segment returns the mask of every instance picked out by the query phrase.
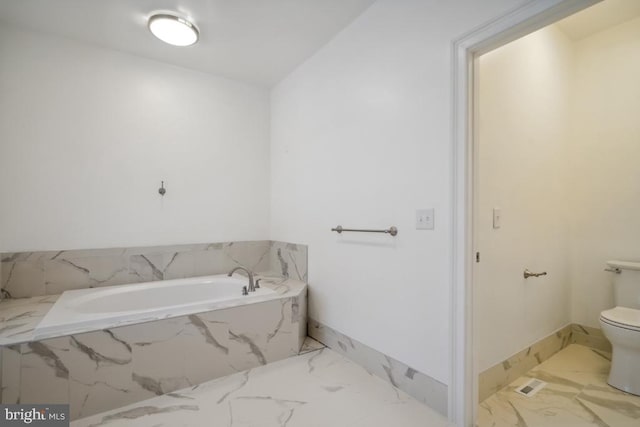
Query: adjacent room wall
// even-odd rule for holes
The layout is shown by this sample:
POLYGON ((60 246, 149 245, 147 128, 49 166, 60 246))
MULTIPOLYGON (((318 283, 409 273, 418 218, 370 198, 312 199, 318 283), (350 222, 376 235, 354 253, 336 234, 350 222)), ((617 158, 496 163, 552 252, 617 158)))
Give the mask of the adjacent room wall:
POLYGON ((637 244, 640 234, 637 220, 640 215, 640 173, 637 165, 640 158, 640 125, 637 114, 640 109, 640 60, 640 19, 635 19, 579 40, 569 41, 557 27, 548 27, 481 57, 479 85, 479 176, 478 247, 482 254, 476 286, 476 336, 480 372, 499 363, 570 322, 598 328, 600 311, 613 307, 612 275, 603 271, 609 259, 640 260, 637 244), (523 268, 550 272, 547 277, 523 280, 523 268), (501 207, 502 228, 492 230, 492 210, 501 207))
POLYGON ((570 301, 567 184, 567 153, 570 130, 571 83, 573 78, 573 47, 571 41, 554 26, 542 29, 479 58, 479 89, 477 142, 479 173, 477 182, 478 206, 476 223, 477 247, 481 254, 474 291, 475 301, 475 340, 479 357, 479 370, 483 371, 571 322, 570 301), (500 208, 502 224, 498 230, 493 228, 493 208, 500 208), (525 267, 534 272, 546 271, 548 276, 523 279, 525 267))
POLYGON ((245 84, 143 58, 66 39, 17 30, 6 26, 0 28, 0 232, 0 252, 58 249, 72 249, 269 239, 269 92, 245 84), (157 192, 161 180, 165 181, 168 194, 162 199, 157 192))
POLYGON ((598 319, 600 312, 613 306, 612 275, 603 271, 606 261, 613 259, 640 261, 640 227, 637 222, 640 216, 640 66, 640 17, 576 42, 576 69, 572 135, 568 163, 572 170, 570 183, 571 221, 571 236, 572 314, 575 322, 599 328, 598 319))
POLYGON ((273 90, 271 139, 272 149, 272 238, 309 244, 310 280, 310 317, 447 384, 449 380, 451 232, 450 219, 451 137, 451 63, 452 41, 482 23, 522 3, 521 1, 455 1, 380 0, 273 90), (345 234, 340 236, 329 229, 339 224, 349 227, 399 228, 398 236, 345 234), (428 232, 415 230, 415 209, 435 207, 435 229, 428 232))

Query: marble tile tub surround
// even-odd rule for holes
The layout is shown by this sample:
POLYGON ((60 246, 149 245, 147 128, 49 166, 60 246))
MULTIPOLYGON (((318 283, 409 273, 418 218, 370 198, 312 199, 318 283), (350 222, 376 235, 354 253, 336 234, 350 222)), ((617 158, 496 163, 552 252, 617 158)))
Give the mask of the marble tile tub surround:
POLYGON ((131 427, 174 426, 196 427, 209 426, 313 427, 386 427, 391 426, 414 427, 448 427, 453 426, 445 418, 388 383, 367 373, 362 367, 330 349, 315 351, 206 383, 196 388, 189 388, 72 422, 71 427, 131 427))
POLYGON ((271 249, 269 252, 269 258, 270 272, 286 278, 290 278, 308 283, 308 247, 305 245, 275 241, 271 241, 271 249))
POLYGON ((440 414, 447 416, 448 389, 446 385, 412 368, 337 331, 309 317, 308 322, 308 335, 335 351, 356 362, 369 372, 387 381, 395 387, 405 392, 414 398, 436 410, 440 414))
POLYGON ((571 344, 575 343, 606 352, 611 352, 611 345, 600 329, 576 324, 570 324, 500 363, 480 373, 479 378, 479 401, 482 402, 490 396, 507 386, 513 381, 571 344))
MULTIPOLYGON (((5 346, 27 342, 36 341, 35 335, 37 326, 56 302, 59 295, 44 296, 27 298, 7 299, 0 301, 0 344, 5 346)), ((254 277, 262 279, 261 286, 272 289, 275 293, 269 299, 297 298, 294 302, 293 308, 296 312, 296 318, 306 319, 306 284, 300 281, 262 274, 258 274, 254 277)), ((107 320, 98 327, 83 327, 65 335, 77 334, 96 330, 113 328, 132 324, 177 317, 184 314, 168 314, 158 318, 132 319, 124 323, 120 321, 107 320)), ((235 301, 232 307, 253 304, 257 301, 240 299, 235 301)), ((301 343, 306 336, 306 330, 301 329, 299 339, 301 343)), ((57 337, 53 335, 40 338, 40 340, 57 337)))
POLYGON ((59 296, 57 295, 43 296, 29 298, 7 299, 0 301, 0 346, 14 344, 32 340, 33 334, 35 329, 42 319, 54 305, 59 296))
MULTIPOLYGON (((1 403, 70 403, 72 419, 76 419, 189 387, 217 378, 297 355, 300 351, 306 336, 306 318, 300 307, 305 305, 306 287, 299 282, 303 289, 298 295, 230 308, 149 322, 0 347, 2 364, 1 403)), ((280 279, 275 285, 287 296, 292 281, 280 279)))
POLYGON ((560 426, 583 427, 637 427, 640 423, 640 397, 631 395, 615 389, 606 383, 610 366, 610 353, 576 344, 571 344, 503 389, 480 404, 478 410, 477 427, 556 427, 560 426), (515 389, 533 378, 548 382, 547 386, 531 397, 525 397, 515 392, 515 389))
POLYGON ((242 266, 256 272, 271 272, 282 276, 306 282, 308 277, 307 266, 307 247, 303 245, 272 241, 233 242, 126 248, 0 253, 0 287, 9 291, 14 298, 18 298, 60 294, 66 290, 200 276, 225 273, 237 266, 242 266))

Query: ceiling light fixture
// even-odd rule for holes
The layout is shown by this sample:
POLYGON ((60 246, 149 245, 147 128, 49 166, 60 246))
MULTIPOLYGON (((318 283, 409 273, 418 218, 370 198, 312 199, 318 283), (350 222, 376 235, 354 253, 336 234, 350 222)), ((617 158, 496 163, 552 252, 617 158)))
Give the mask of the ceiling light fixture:
POLYGON ((193 45, 198 41, 199 35, 199 30, 194 24, 186 19, 174 14, 166 12, 152 14, 148 21, 148 25, 149 29, 153 35, 164 42, 172 45, 181 47, 193 45))

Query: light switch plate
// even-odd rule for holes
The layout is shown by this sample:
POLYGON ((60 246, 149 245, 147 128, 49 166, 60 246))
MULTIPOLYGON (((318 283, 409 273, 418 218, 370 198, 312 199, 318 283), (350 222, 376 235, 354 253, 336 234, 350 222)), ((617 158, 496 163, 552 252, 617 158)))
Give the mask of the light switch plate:
POLYGON ((499 208, 494 208, 493 211, 493 229, 497 229, 501 228, 501 222, 502 218, 501 213, 501 209, 499 208))
POLYGON ((416 229, 421 230, 434 230, 434 209, 432 208, 430 209, 420 209, 416 211, 416 229))

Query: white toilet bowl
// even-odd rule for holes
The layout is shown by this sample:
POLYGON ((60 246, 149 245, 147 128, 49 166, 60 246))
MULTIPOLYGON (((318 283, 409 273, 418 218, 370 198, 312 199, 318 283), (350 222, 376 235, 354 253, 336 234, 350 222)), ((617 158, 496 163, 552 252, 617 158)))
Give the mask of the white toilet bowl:
POLYGON ((632 394, 640 396, 640 310, 619 306, 612 309, 603 311, 600 317, 600 324, 604 334, 612 344, 613 350, 611 369, 608 382, 613 387, 632 394))

